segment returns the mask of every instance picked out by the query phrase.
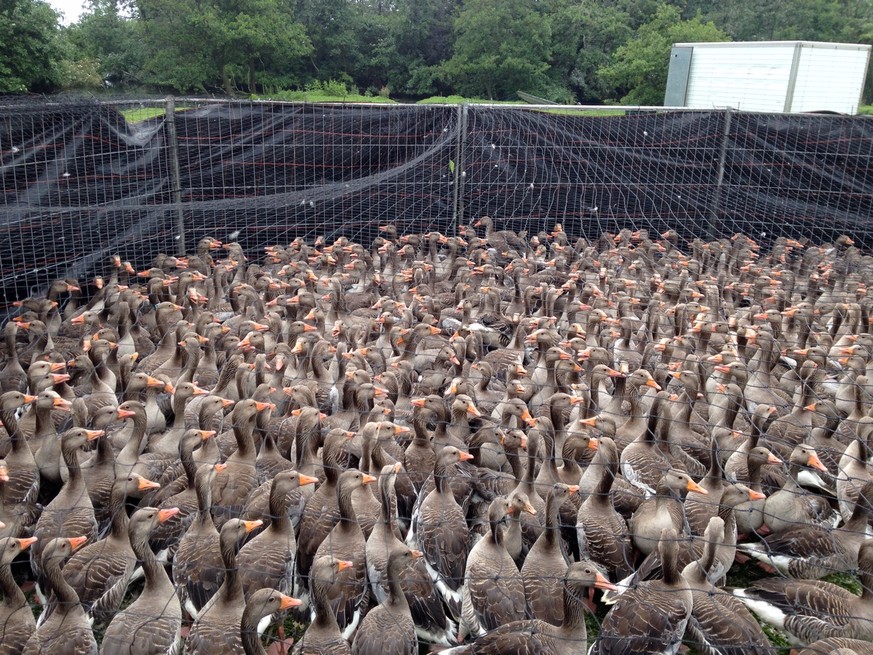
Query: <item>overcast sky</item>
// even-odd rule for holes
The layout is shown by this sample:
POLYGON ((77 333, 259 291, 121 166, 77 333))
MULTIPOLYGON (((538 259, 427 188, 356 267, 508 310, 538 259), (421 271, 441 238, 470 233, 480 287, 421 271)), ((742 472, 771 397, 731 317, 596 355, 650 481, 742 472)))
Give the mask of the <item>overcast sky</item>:
POLYGON ((69 25, 77 20, 84 10, 83 5, 85 0, 48 0, 51 6, 63 14, 62 21, 65 25, 69 25))

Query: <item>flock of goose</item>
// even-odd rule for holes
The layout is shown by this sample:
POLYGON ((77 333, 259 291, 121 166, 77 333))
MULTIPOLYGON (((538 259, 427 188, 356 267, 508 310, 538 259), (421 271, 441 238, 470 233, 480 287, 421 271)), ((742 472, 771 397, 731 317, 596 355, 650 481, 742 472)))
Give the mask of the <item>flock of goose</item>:
POLYGON ((675 231, 653 236, 643 230, 572 241, 559 224, 536 236, 499 230, 484 216, 457 234, 401 234, 390 224, 367 247, 344 238, 267 247, 260 261, 249 260, 240 245, 204 237, 190 256, 160 256, 144 271, 114 256, 94 281, 57 280, 44 295, 19 301, 5 326, 0 374, 0 654, 264 654, 263 632, 272 621, 280 624, 270 653, 287 652, 286 626, 296 625, 292 653, 414 654, 422 649, 449 654, 693 653, 754 655, 780 652, 767 623, 802 654, 873 654, 873 540, 868 535, 873 503, 873 395, 873 297, 866 288, 873 264, 846 236, 824 245, 778 237, 766 252, 748 235, 682 244, 675 231), (739 588, 726 583, 736 561, 750 581, 739 588), (597 637, 589 639, 586 614, 600 622, 597 637))

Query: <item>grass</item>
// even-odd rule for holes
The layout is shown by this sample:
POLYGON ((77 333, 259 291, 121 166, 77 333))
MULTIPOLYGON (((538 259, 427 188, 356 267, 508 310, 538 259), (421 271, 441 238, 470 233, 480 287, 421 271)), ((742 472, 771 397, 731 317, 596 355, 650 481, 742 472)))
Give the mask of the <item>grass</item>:
POLYGON ((144 121, 154 117, 164 115, 165 111, 164 107, 143 107, 139 108, 123 109, 119 111, 129 123, 135 123, 144 121))
POLYGON ((449 96, 434 96, 420 100, 415 104, 463 104, 467 103, 474 104, 478 103, 485 104, 518 105, 522 105, 527 104, 522 101, 497 101, 479 98, 469 98, 457 95, 449 96))
POLYGON ((340 96, 328 94, 321 91, 310 91, 303 90, 299 91, 282 91, 265 95, 254 95, 250 97, 254 100, 268 100, 298 102, 321 103, 394 103, 395 101, 382 96, 367 96, 355 94, 340 96))
POLYGON ((859 111, 858 113, 862 115, 873 115, 873 105, 862 105, 859 107, 859 111))

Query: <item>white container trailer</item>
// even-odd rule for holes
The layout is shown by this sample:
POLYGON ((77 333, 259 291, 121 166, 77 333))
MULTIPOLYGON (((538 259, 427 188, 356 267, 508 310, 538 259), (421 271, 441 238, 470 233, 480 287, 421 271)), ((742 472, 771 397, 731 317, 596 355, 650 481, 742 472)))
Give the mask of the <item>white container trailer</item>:
POLYGON ((860 103, 871 49, 871 45, 799 41, 766 41, 762 42, 730 42, 676 43, 672 48, 664 106, 710 109, 730 107, 742 111, 769 112, 793 112, 831 111, 847 114, 857 114, 860 103))

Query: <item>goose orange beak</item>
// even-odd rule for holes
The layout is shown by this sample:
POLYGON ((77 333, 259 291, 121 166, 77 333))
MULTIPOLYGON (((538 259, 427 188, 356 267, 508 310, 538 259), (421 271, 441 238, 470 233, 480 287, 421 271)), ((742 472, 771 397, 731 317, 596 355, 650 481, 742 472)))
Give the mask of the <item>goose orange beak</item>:
POLYGON ((38 538, 36 537, 30 537, 28 538, 18 539, 18 541, 21 551, 27 550, 32 544, 37 542, 38 538))
POLYGON ((599 447, 599 440, 596 438, 591 437, 588 442, 587 447, 587 448, 593 450, 597 450, 599 447))
POLYGON ((768 464, 775 465, 780 465, 783 463, 781 459, 772 453, 771 452, 768 456, 768 461, 767 459, 768 464))
POLYGON ((84 430, 87 436, 87 440, 90 441, 96 440, 100 437, 105 435, 105 430, 84 430))
POLYGON ((140 477, 138 484, 138 490, 143 491, 160 488, 161 485, 159 483, 140 477))
POLYGON ((263 520, 258 519, 253 521, 243 521, 242 523, 244 527, 246 533, 250 533, 262 525, 263 525, 263 520))
POLYGON ((284 610, 288 609, 302 605, 302 600, 282 594, 280 596, 280 610, 284 610))
POLYGON ((692 480, 689 480, 687 487, 688 491, 691 491, 705 495, 708 495, 708 491, 692 480))
POLYGON ((73 551, 75 551, 78 549, 88 541, 88 536, 80 536, 78 537, 74 537, 66 539, 70 544, 73 551))
POLYGON ((354 566, 354 562, 346 560, 339 560, 336 562, 338 571, 342 571, 350 568, 354 566))
POLYGON ((159 510, 158 515, 158 522, 163 523, 180 513, 180 508, 176 507, 159 510))
POLYGON ((58 397, 53 400, 53 407, 58 409, 67 411, 71 409, 72 403, 63 398, 58 397))
POLYGON ((474 458, 473 457, 470 453, 466 453, 462 451, 460 455, 460 460, 463 462, 467 462, 474 458))
POLYGON ((299 474, 298 477, 299 486, 303 486, 316 483, 319 481, 317 477, 310 476, 303 474, 299 474))
POLYGON ((604 576, 597 571, 595 579, 595 588, 603 590, 616 591, 619 589, 613 584, 604 576))
POLYGON ((766 498, 765 494, 753 490, 749 490, 749 499, 754 501, 755 500, 763 500, 766 498))
POLYGON ((215 471, 219 473, 223 471, 227 468, 227 464, 225 463, 216 463, 214 466, 215 471))
POLYGON ((814 468, 823 472, 827 472, 827 469, 821 461, 817 454, 813 452, 814 453, 810 453, 808 460, 808 465, 814 468))

